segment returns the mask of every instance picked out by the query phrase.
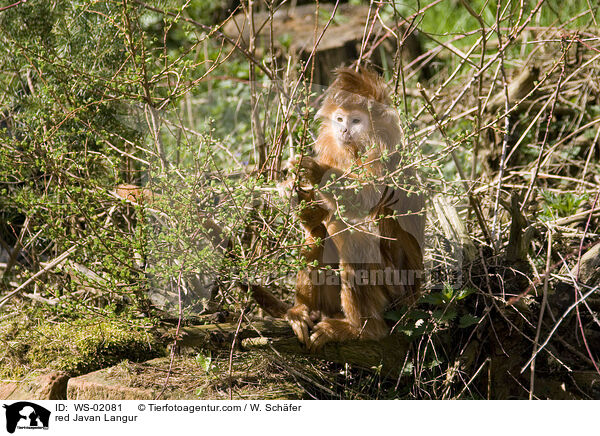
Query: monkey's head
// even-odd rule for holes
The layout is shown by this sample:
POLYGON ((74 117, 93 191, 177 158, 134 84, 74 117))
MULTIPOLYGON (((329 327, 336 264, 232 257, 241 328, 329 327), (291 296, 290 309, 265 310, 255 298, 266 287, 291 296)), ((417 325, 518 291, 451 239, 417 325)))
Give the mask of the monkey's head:
POLYGON ((368 137, 371 130, 371 123, 369 114, 361 109, 360 107, 352 108, 338 107, 325 122, 329 122, 334 136, 339 145, 346 145, 361 144, 368 137))
POLYGON ((358 151, 364 151, 369 142, 377 141, 390 145, 399 138, 399 125, 397 115, 391 104, 384 80, 377 74, 370 70, 364 69, 358 72, 348 68, 340 68, 335 71, 335 79, 326 92, 322 106, 317 113, 317 117, 321 119, 322 123, 321 130, 330 133, 340 147, 351 147, 358 151))

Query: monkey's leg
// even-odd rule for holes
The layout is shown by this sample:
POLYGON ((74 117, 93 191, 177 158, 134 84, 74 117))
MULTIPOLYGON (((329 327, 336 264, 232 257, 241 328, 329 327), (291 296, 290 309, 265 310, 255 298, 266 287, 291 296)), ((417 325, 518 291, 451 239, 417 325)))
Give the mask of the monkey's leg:
POLYGON ((323 314, 332 315, 341 313, 340 300, 340 285, 335 280, 336 276, 332 277, 333 271, 324 269, 325 263, 337 268, 337 253, 331 253, 332 246, 329 247, 326 263, 324 258, 327 233, 324 225, 320 224, 307 232, 307 246, 303 254, 310 266, 298 272, 296 287, 295 305, 287 311, 286 318, 300 341, 305 344, 309 345, 309 329, 313 328, 315 322, 319 320, 323 314))
POLYGON ((422 278, 424 269, 423 262, 423 256, 421 248, 416 238, 402 228, 399 222, 393 218, 384 218, 379 220, 379 232, 382 236, 381 242, 380 246, 384 257, 389 260, 388 264, 391 269, 391 273, 394 278, 391 282, 386 284, 387 290, 393 298, 395 303, 408 304, 414 303, 420 295, 422 278))
MULTIPOLYGON (((323 206, 321 199, 313 190, 306 190, 299 188, 296 192, 300 200, 306 204, 297 214, 305 230, 307 245, 303 248, 302 253, 308 263, 308 267, 298 272, 296 286, 295 305, 287 311, 286 318, 297 336, 302 343, 309 345, 309 330, 321 317, 323 313, 329 315, 341 312, 340 301, 340 283, 328 283, 327 273, 331 277, 331 272, 324 269, 325 244, 328 238, 327 231, 323 222, 329 213, 323 206)), ((333 244, 329 241, 329 250, 327 250, 327 264, 337 269, 338 256, 333 244)))
POLYGON ((315 351, 329 341, 343 341, 351 339, 378 339, 385 336, 389 332, 383 317, 384 309, 390 302, 390 296, 385 287, 384 283, 377 283, 372 272, 383 268, 383 262, 379 246, 380 238, 375 235, 357 231, 351 233, 343 222, 336 220, 331 220, 326 227, 338 251, 341 271, 341 287, 340 296, 343 318, 339 319, 326 318, 316 325, 310 338, 310 348, 315 351))
POLYGON ((287 319, 295 334, 302 343, 308 344, 309 336, 309 328, 312 329, 314 325, 311 316, 309 303, 312 299, 312 295, 318 292, 316 286, 309 290, 309 285, 306 284, 306 269, 298 273, 295 305, 287 311, 285 318, 287 319))
MULTIPOLYGON (((340 319, 327 318, 315 325, 311 335, 309 348, 314 352, 327 343, 333 341, 340 342, 353 339, 369 339, 376 340, 386 336, 390 330, 382 317, 384 309, 388 302, 385 295, 378 286, 352 284, 343 277, 341 293, 341 303, 344 317, 340 319)), ((341 274, 345 276, 349 266, 345 266, 346 270, 341 274)))

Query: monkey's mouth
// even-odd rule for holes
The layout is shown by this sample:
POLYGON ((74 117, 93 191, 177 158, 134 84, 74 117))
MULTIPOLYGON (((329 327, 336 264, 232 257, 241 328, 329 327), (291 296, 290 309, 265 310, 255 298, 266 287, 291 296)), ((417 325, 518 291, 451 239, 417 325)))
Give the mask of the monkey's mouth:
POLYGON ((351 144, 355 141, 352 140, 352 136, 348 133, 341 133, 340 138, 343 144, 351 144))

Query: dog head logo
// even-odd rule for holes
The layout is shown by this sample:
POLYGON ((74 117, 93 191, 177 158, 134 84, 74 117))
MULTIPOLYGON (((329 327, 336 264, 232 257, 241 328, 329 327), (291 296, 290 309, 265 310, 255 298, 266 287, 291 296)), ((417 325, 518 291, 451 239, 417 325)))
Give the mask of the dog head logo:
POLYGON ((14 433, 16 428, 33 429, 47 429, 49 424, 50 411, 34 403, 23 401, 4 406, 6 415, 6 426, 8 433, 14 433))

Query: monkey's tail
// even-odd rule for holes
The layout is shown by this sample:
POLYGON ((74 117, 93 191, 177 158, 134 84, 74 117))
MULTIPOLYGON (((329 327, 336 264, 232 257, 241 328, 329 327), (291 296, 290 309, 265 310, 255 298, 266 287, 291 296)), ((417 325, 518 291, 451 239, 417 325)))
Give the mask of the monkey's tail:
POLYGON ((250 293, 258 305, 271 316, 278 318, 284 317, 291 305, 288 304, 282 301, 266 289, 259 285, 239 283, 240 288, 245 291, 250 293))

